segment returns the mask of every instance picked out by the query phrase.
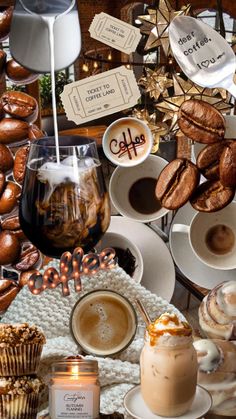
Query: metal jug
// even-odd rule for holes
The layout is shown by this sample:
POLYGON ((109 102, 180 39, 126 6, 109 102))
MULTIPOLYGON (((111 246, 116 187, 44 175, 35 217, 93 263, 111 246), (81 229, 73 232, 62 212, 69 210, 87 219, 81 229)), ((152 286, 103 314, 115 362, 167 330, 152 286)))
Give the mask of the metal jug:
POLYGON ((53 22, 55 71, 63 69, 71 65, 79 55, 81 47, 81 35, 76 0, 41 0, 16 0, 12 21, 9 39, 10 49, 12 56, 18 63, 32 71, 40 73, 45 73, 50 72, 50 55, 49 32, 49 21, 53 22))

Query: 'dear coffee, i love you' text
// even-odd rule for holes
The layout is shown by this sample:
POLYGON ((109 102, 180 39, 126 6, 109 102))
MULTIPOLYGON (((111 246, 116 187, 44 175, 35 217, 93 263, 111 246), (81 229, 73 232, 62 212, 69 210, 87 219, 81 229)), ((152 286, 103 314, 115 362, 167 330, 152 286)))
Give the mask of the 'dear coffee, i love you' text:
POLYGON ((128 167, 134 166, 144 161, 151 151, 153 141, 151 132, 147 125, 144 122, 132 117, 128 117, 119 119, 111 124, 104 133, 103 140, 103 149, 106 156, 111 162, 119 166, 128 167))

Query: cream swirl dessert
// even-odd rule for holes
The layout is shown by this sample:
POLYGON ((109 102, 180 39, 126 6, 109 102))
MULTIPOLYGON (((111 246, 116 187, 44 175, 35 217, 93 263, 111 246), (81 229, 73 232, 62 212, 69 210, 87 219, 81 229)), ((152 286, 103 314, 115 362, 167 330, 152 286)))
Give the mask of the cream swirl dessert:
POLYGON ((141 391, 143 399, 149 408, 154 414, 171 417, 183 415, 190 407, 195 394, 197 381, 197 372, 198 368, 196 352, 192 343, 192 330, 188 323, 182 321, 174 314, 164 313, 154 322, 150 324, 147 330, 145 340, 145 344, 141 354, 140 364, 141 370, 141 391))
POLYGON ((212 395, 212 407, 210 412, 214 414, 230 417, 236 417, 236 361, 236 342, 217 339, 200 339, 194 342, 194 346, 197 352, 199 366, 198 377, 198 383, 206 389, 212 395))
POLYGON ((210 291, 208 295, 204 299, 201 304, 199 310, 199 323, 206 336, 210 338, 216 338, 230 340, 236 340, 236 281, 228 281, 220 284, 210 291))

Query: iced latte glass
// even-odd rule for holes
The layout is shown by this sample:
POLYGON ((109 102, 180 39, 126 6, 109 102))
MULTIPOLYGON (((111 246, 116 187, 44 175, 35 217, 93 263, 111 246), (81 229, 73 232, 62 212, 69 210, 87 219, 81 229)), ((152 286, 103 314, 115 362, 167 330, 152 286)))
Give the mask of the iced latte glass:
POLYGON ((185 322, 180 321, 176 315, 165 313, 153 323, 150 324, 146 332, 145 340, 145 344, 141 354, 140 364, 141 370, 141 390, 142 396, 146 404, 153 413, 162 416, 174 417, 179 416, 187 412, 191 405, 196 391, 198 365, 196 352, 192 343, 192 331, 189 325, 185 322))
POLYGON ((59 137, 59 162, 57 157, 54 137, 46 137, 32 142, 29 154, 20 204, 20 220, 22 229, 31 242, 45 255, 60 258, 63 252, 68 251, 72 252, 77 247, 82 247, 86 254, 98 242, 109 226, 110 220, 110 207, 108 194, 106 190, 95 141, 86 137, 74 136, 70 137, 59 137))

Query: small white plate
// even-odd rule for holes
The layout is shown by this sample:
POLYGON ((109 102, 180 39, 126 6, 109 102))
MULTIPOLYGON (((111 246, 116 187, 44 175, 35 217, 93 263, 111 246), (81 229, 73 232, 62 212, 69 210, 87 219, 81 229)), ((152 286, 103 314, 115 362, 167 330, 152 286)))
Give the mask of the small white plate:
POLYGON ((175 270, 173 261, 169 250, 161 238, 152 230, 147 226, 139 222, 134 221, 122 216, 112 216, 108 232, 112 232, 122 234, 134 243, 140 249, 143 259, 144 270, 141 284, 153 293, 165 299, 169 302, 171 299, 174 291, 175 283, 175 270))
POLYGON ((209 267, 199 260, 194 253, 189 242, 188 235, 180 232, 173 232, 172 229, 174 224, 185 224, 189 225, 193 217, 196 212, 188 202, 186 205, 179 209, 174 218, 171 225, 169 237, 170 249, 175 262, 182 273, 190 280, 194 283, 202 287, 209 289, 211 289, 223 281, 235 280, 236 276, 236 269, 223 271, 209 267))
MULTIPOLYGON (((152 413, 146 405, 141 395, 140 386, 136 386, 129 391, 125 396, 124 401, 124 405, 128 413, 136 419, 163 419, 163 416, 156 415, 152 413)), ((177 419, 193 419, 200 418, 210 410, 212 404, 212 400, 210 394, 203 388, 197 385, 196 393, 192 404, 190 410, 183 415, 178 417, 177 419)), ((165 417, 165 419, 175 419, 177 418, 171 417, 165 417)))

